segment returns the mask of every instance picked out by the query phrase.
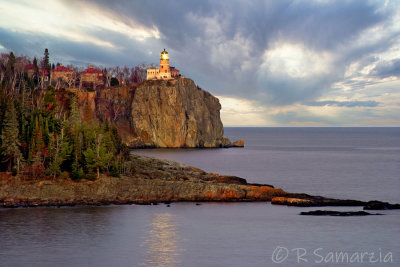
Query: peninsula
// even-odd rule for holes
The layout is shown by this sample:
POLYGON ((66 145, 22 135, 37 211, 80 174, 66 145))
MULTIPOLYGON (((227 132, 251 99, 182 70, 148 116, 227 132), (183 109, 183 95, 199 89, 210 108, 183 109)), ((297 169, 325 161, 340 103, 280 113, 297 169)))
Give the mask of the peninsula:
POLYGON ((17 57, 12 53, 1 55, 0 69, 0 207, 64 206, 73 205, 140 204, 179 201, 270 201, 274 204, 301 206, 363 206, 367 209, 390 209, 399 208, 398 204, 333 199, 286 192, 269 185, 252 184, 239 177, 208 173, 197 168, 174 162, 132 155, 129 150, 133 147, 198 148, 244 146, 243 139, 233 143, 223 136, 223 127, 220 117, 221 106, 217 98, 199 87, 190 79, 183 77, 178 70, 169 66, 169 56, 165 49, 161 53, 159 68, 108 69, 101 70, 91 66, 80 72, 73 66, 65 67, 60 64, 51 67, 47 48, 39 65, 36 58, 32 61, 23 56, 17 57))

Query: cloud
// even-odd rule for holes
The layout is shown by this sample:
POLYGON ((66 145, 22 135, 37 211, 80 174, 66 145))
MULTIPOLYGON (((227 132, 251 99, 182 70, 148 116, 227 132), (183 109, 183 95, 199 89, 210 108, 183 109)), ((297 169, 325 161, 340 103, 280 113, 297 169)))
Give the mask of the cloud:
POLYGON ((265 115, 267 112, 267 108, 263 106, 256 102, 238 98, 234 97, 224 96, 216 96, 218 97, 222 107, 221 114, 221 119, 224 125, 229 126, 249 126, 270 125, 274 123, 273 121, 268 119, 265 115))
POLYGON ((119 33, 133 39, 139 40, 143 40, 147 38, 159 38, 159 33, 157 28, 153 27, 147 27, 138 23, 131 19, 122 21, 107 13, 104 9, 100 9, 93 5, 83 4, 72 6, 59 1, 44 0, 39 3, 25 0, 5 2, 0 2, 0 10, 2 10, 2 15, 0 18, 0 24, 2 28, 21 33, 34 35, 39 34, 45 34, 54 37, 63 38, 71 41, 89 43, 93 45, 114 48, 118 48, 120 44, 112 43, 95 35, 92 30, 101 31, 105 30, 119 33))
POLYGON ((0 28, 0 40, 4 40, 3 44, 5 48, 3 52, 13 51, 17 54, 29 55, 32 59, 34 57, 43 58, 44 49, 48 48, 50 52, 50 59, 52 63, 74 64, 80 66, 85 66, 89 64, 108 66, 122 65, 133 66, 148 62, 152 62, 153 58, 147 52, 157 49, 160 43, 156 42, 150 45, 145 44, 141 41, 135 40, 110 32, 103 31, 100 35, 104 34, 112 41, 131 45, 129 49, 113 49, 109 47, 99 46, 95 46, 91 43, 77 42, 65 39, 61 37, 53 37, 46 34, 37 34, 33 36, 29 34, 25 34, 18 32, 11 32, 0 28))
POLYGON ((332 101, 322 101, 308 102, 304 103, 309 106, 328 106, 347 107, 375 107, 379 105, 379 103, 378 102, 373 100, 369 101, 334 101, 330 100, 332 101))
MULTIPOLYGON (((187 77, 193 78, 199 85, 214 94, 225 97, 224 105, 236 104, 250 109, 263 107, 263 112, 253 112, 251 118, 258 123, 270 124, 290 121, 297 116, 293 123, 320 124, 338 124, 346 119, 332 118, 325 112, 323 116, 313 113, 319 108, 329 108, 337 114, 348 108, 383 110, 390 101, 390 97, 383 97, 383 91, 391 95, 395 94, 384 90, 389 84, 400 80, 400 3, 396 1, 319 1, 305 0, 267 1, 263 0, 245 1, 190 1, 168 0, 141 1, 119 0, 114 1, 98 0, 69 1, 65 0, 37 2, 25 0, 20 0, 7 3, 0 2, 0 39, 3 50, 10 50, 30 56, 42 55, 45 47, 50 49, 52 60, 66 63, 133 66, 142 63, 157 63, 159 53, 164 47, 169 51, 172 63, 187 77)), ((358 111, 359 121, 367 122, 371 115, 358 111)), ((242 108, 234 109, 238 116, 249 116, 242 108)), ((231 108, 231 121, 236 125, 231 108)), ((385 112, 386 116, 391 117, 390 111, 385 112)))
POLYGON ((380 62, 371 72, 372 75, 377 76, 381 78, 391 77, 393 76, 400 77, 400 58, 392 60, 380 62))

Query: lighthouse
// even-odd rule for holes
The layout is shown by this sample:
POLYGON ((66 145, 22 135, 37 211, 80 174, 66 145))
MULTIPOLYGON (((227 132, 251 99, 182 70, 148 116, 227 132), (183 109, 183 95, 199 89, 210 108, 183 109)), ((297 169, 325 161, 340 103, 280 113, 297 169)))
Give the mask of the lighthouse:
POLYGON ((162 79, 170 79, 180 77, 179 70, 173 67, 170 67, 169 59, 169 55, 165 48, 164 49, 160 55, 160 64, 159 69, 147 69, 147 80, 162 79))
POLYGON ((166 79, 171 78, 171 75, 169 61, 169 57, 168 53, 165 49, 161 52, 160 63, 159 74, 162 79, 166 79))

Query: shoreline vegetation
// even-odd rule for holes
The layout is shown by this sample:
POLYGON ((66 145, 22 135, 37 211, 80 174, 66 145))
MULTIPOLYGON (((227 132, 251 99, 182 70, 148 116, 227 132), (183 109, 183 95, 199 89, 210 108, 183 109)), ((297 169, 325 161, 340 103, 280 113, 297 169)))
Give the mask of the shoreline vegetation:
MULTIPOLYGON (((132 155, 125 139, 129 137, 131 143, 162 147, 216 147, 245 146, 243 141, 231 143, 229 139, 223 137, 223 126, 219 115, 220 105, 217 98, 197 87, 192 80, 183 78, 173 81, 156 81, 144 82, 129 89, 107 87, 107 91, 96 91, 100 81, 109 86, 112 78, 106 68, 104 72, 90 70, 83 72, 85 76, 94 74, 93 89, 80 92, 82 85, 81 78, 79 88, 71 89, 76 81, 74 74, 65 73, 57 79, 56 85, 52 86, 52 68, 49 61, 49 53, 46 49, 40 65, 35 58, 32 63, 25 57, 15 57, 13 53, 0 55, 0 207, 72 206, 77 205, 140 204, 182 201, 231 201, 269 201, 273 204, 296 206, 361 206, 367 209, 399 209, 400 205, 376 201, 370 202, 334 199, 286 192, 269 185, 252 184, 239 177, 207 173, 197 168, 174 162, 132 155), (144 99, 150 99, 147 105, 140 106, 144 99), (123 105, 122 99, 132 101, 123 105), (34 66, 27 70, 26 65, 34 66)), ((132 71, 133 81, 138 82, 138 72, 132 71)), ((66 70, 60 65, 60 70, 66 70)))

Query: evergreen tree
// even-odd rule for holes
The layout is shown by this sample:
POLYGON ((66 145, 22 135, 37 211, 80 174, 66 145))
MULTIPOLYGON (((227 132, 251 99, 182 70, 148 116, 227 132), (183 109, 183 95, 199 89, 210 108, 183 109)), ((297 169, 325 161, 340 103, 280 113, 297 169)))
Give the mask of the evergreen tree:
POLYGON ((35 74, 38 70, 38 64, 36 56, 35 58, 34 56, 33 63, 35 74))
POLYGON ((13 101, 8 106, 7 110, 6 110, 3 123, 3 127, 1 137, 2 141, 1 148, 1 154, 5 157, 4 161, 8 163, 8 171, 11 171, 13 166, 14 166, 17 173, 19 172, 21 167, 21 163, 23 158, 22 154, 20 150, 19 131, 19 125, 17 117, 17 113, 13 101))
POLYGON ((53 178, 61 174, 62 168, 62 164, 67 160, 70 155, 72 151, 72 147, 68 141, 68 139, 64 137, 64 128, 62 125, 61 131, 61 135, 53 135, 51 140, 50 141, 49 146, 49 150, 51 154, 51 161, 46 170, 46 173, 53 176, 53 178))
POLYGON ((10 53, 7 65, 6 72, 6 73, 9 79, 13 74, 14 72, 14 67, 16 60, 15 56, 13 52, 10 52, 10 53))
POLYGON ((80 125, 81 121, 80 115, 80 111, 78 102, 78 98, 75 94, 70 97, 70 114, 69 119, 71 124, 74 126, 80 125))
POLYGON ((42 68, 47 70, 50 74, 51 67, 49 59, 49 52, 47 48, 46 47, 44 54, 44 56, 42 64, 42 68))
POLYGON ((99 133, 99 129, 94 129, 95 137, 91 145, 87 147, 87 149, 83 152, 85 159, 86 167, 92 170, 96 169, 97 174, 97 178, 99 178, 100 171, 108 168, 108 166, 113 157, 113 153, 107 150, 104 140, 104 135, 101 133, 99 133))

